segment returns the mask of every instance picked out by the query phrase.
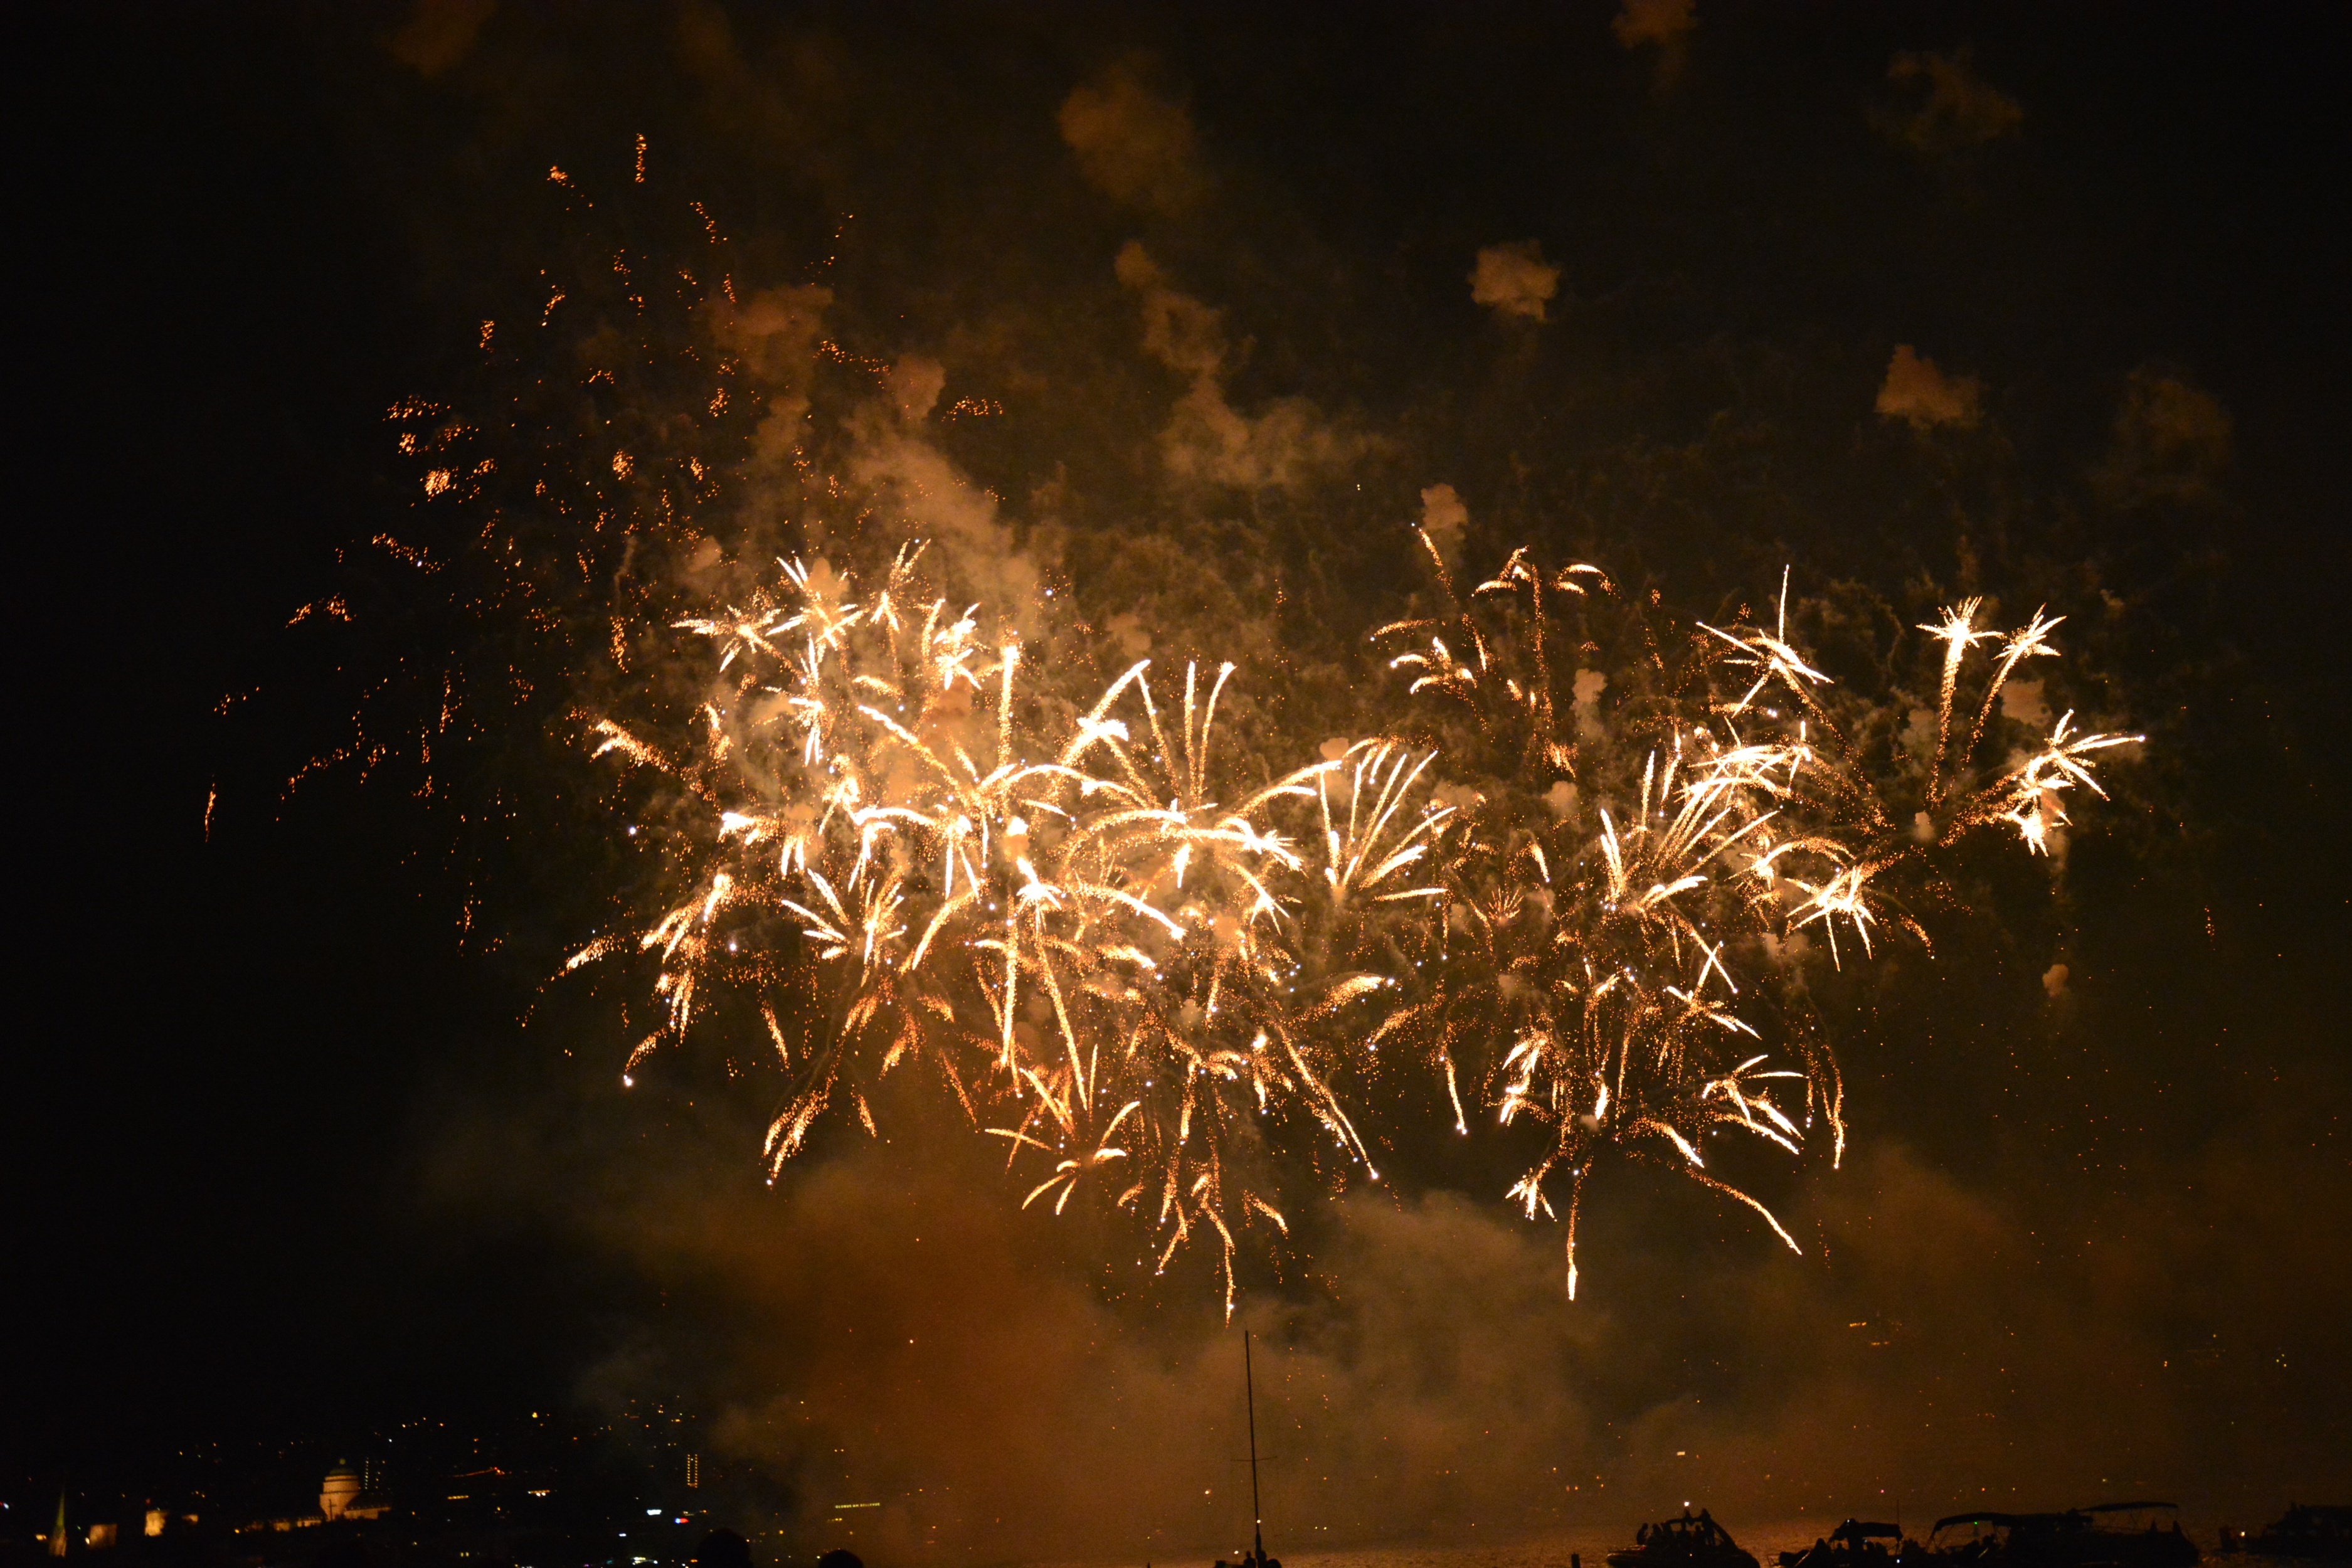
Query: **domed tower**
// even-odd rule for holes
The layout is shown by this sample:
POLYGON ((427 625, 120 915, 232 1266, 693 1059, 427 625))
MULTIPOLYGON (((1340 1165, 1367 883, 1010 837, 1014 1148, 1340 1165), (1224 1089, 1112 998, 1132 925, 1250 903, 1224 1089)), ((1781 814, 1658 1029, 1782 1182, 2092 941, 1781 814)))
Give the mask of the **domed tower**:
POLYGON ((321 1516, 327 1521, 331 1521, 341 1517, 362 1490, 362 1479, 358 1471, 347 1464, 339 1464, 324 1479, 320 1500, 321 1516))

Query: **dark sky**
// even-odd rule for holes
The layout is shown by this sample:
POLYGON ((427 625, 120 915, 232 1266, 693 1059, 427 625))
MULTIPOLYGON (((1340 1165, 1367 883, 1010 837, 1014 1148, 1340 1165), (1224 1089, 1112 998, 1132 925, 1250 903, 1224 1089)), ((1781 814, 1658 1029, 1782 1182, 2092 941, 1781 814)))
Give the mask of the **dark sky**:
MULTIPOLYGON (((987 1162, 827 1143, 769 1193, 755 1163, 763 1100, 618 1093, 619 1027, 539 983, 593 921, 594 815, 551 781, 551 825, 480 847, 468 808, 344 769, 285 795, 293 768, 340 743, 350 694, 449 650, 425 614, 331 646, 285 627, 416 494, 383 411, 402 397, 506 399, 530 369, 472 370, 478 326, 613 236, 658 258, 719 223, 745 286, 829 288, 828 331, 856 357, 925 356, 1003 417, 940 427, 935 448, 1088 606, 1145 609, 1184 647, 1280 565, 1340 627, 1362 626, 1394 590, 1362 542, 1402 537, 1428 485, 1455 486, 1475 550, 1591 553, 1706 612, 1794 572, 1904 597, 1962 590, 2050 600, 2148 754, 2075 840, 2062 877, 2016 870, 1881 987, 1841 992, 1854 1153, 1776 1190, 1812 1247, 1800 1261, 1695 1195, 1628 1178, 1591 1213, 1586 1300, 1559 1300, 1556 1239, 1442 1182, 1329 1217, 1318 1286, 1261 1284, 1244 1316, 1275 1336, 1305 1497, 1343 1540, 1633 1517, 1694 1485, 1769 1518, 1859 1509, 1874 1495, 2051 1506, 2148 1489, 2237 1520, 2352 1485, 2346 888, 2345 138, 2341 12, 2326 7, 1699 5, 1689 29, 1622 44, 1609 7, 716 7, 95 6, 21 47, 18 526, 20 937, 5 1238, 16 1324, 0 1389, 11 1470, 121 1463, 192 1435, 319 1430, 676 1389, 728 1423, 732 1451, 796 1478, 854 1432, 861 1480, 960 1488, 953 1539, 1005 1551, 990 1499, 1054 1500, 1071 1549, 1126 1550, 1087 1499, 1125 1488, 1169 1542, 1202 1542, 1196 1470, 1147 1457, 1225 1418, 1213 1388, 1234 1346, 1200 1278, 1113 1300, 1094 1287, 1088 1228, 1021 1216, 987 1162), (1206 478, 1117 256, 1139 241, 1167 289, 1225 312, 1214 399, 1252 434, 1206 478), (1540 321, 1472 300, 1477 253, 1530 240, 1558 279, 1540 321), (1935 361, 1957 418, 1876 412, 1898 343, 1935 361), (1072 102, 1108 104, 1101 135, 1070 129, 1072 102)), ((506 785, 551 752, 503 749, 506 785)))

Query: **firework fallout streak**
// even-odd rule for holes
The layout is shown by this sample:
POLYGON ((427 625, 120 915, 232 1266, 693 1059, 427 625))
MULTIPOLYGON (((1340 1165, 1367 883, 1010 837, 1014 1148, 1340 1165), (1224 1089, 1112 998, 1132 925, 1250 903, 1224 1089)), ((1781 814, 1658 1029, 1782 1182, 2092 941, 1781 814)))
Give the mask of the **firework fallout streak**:
POLYGON ((1978 626, 1979 600, 1945 612, 1935 750, 1916 769, 1866 765, 1822 672, 1790 639, 1786 582, 1772 626, 1668 627, 1591 566, 1540 567, 1522 550, 1464 596, 1432 546, 1437 611, 1375 631, 1405 689, 1389 734, 1310 749, 1286 772, 1248 764, 1217 723, 1235 667, 1188 665, 1157 687, 1148 660, 1075 702, 936 592, 910 545, 866 589, 824 563, 792 563, 745 603, 711 606, 673 626, 705 695, 657 730, 588 715, 595 753, 669 779, 667 894, 572 958, 641 963, 660 1012, 626 1067, 684 1037, 713 994, 754 1001, 791 1083, 765 1142, 772 1180, 829 1111, 876 1130, 877 1089, 894 1071, 927 1075, 1026 1177, 1023 1202, 1061 1210, 1089 1191, 1137 1217, 1159 1269, 1192 1241, 1211 1246, 1230 1312, 1244 1234, 1287 1235, 1285 1190, 1304 1165, 1325 1188, 1380 1178, 1365 1128, 1432 1106, 1462 1135, 1482 1127, 1524 1152, 1511 1202, 1564 1222, 1569 1295, 1577 1289, 1576 1225, 1587 1176, 1612 1156, 1660 1163, 1751 1210, 1794 1248, 1779 1218, 1708 1163, 1719 1131, 1794 1155, 1812 1138, 1843 1150, 1840 1074, 1796 976, 1823 949, 1832 966, 1874 954, 1890 928, 1926 941, 1907 905, 1933 878, 1936 854, 1977 829, 2007 827, 2043 852, 2074 789, 2098 791, 2095 754, 2137 737, 2076 731, 2073 713, 2001 766, 1979 767, 2004 684, 2024 658, 2054 655, 2045 615, 2007 637, 1978 626), (1954 718, 1977 647, 1996 642, 1966 737, 1954 718), (779 1020, 814 1015, 801 1040, 779 1020))

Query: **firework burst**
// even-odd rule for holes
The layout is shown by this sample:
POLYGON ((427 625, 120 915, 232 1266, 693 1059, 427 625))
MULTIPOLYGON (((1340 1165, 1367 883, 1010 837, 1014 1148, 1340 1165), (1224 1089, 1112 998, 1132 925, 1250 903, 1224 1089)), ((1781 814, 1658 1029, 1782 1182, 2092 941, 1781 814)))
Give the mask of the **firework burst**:
POLYGON ((1839 1071, 1796 976, 1810 952, 1870 957, 1889 930, 1926 940, 1909 909, 1938 846, 2000 823, 2041 850, 2071 790, 2098 788, 2092 759, 2130 737, 2076 733, 2070 713, 2035 750, 1971 780, 2003 684, 2023 658, 2051 653, 2047 616, 2002 639, 1976 627, 1973 602, 1946 616, 1938 739, 1908 829, 1866 756, 1825 700, 1832 682, 1790 638, 1785 584, 1772 625, 1667 626, 1591 566, 1540 567, 1523 551, 1464 597, 1433 552, 1444 612, 1380 628, 1411 699, 1397 737, 1325 743, 1320 760, 1270 773, 1227 742, 1217 720, 1235 669, 1191 665, 1165 689, 1137 662, 1083 707, 1034 687, 1020 648, 930 591, 911 547, 866 593, 825 564, 792 563, 749 600, 676 623, 705 665, 702 697, 658 734, 592 717, 594 751, 667 776, 685 812, 668 898, 572 962, 634 954, 647 963, 662 1020, 629 1061, 683 1037, 714 987, 750 993, 793 1081, 766 1140, 772 1177, 829 1110, 875 1128, 876 1087, 900 1067, 922 1063, 1024 1177, 1023 1203, 1061 1211, 1086 1192, 1139 1220, 1159 1268, 1192 1242, 1211 1246, 1230 1310, 1244 1231, 1289 1232, 1279 1171, 1311 1165, 1327 1189, 1379 1173, 1360 1122, 1412 1103, 1381 1053, 1423 1066, 1456 1131, 1542 1130, 1509 1199, 1565 1222, 1570 1295, 1585 1179, 1607 1155, 1659 1162, 1756 1212, 1792 1247, 1796 1241, 1763 1203, 1709 1167, 1710 1141, 1729 1131, 1792 1155, 1823 1134, 1834 1163, 1845 1137, 1839 1071), (1976 646, 2000 640, 1967 741, 1953 720, 1976 646), (796 1052, 778 1015, 817 1019, 796 1052))
POLYGON ((870 597, 828 567, 789 563, 772 589, 676 626, 707 651, 708 691, 671 736, 654 740, 606 717, 587 720, 594 752, 668 775, 688 814, 672 892, 651 914, 583 948, 571 967, 632 953, 650 962, 663 1023, 635 1047, 625 1078, 660 1046, 682 1040, 711 988, 750 989, 795 1082, 766 1140, 772 1176, 835 1105, 874 1129, 874 1088, 902 1063, 928 1062, 972 1120, 1006 1142, 1012 1163, 1043 1167, 1025 1201, 1062 1209, 1083 1186, 1099 1186, 1150 1226, 1160 1268, 1188 1241, 1213 1237, 1229 1303, 1237 1233, 1246 1225, 1288 1229, 1265 1172, 1265 1150, 1309 1128, 1329 1151, 1334 1181, 1371 1163, 1335 1086, 1390 979, 1347 964, 1361 921, 1438 896, 1410 875, 1431 855, 1446 816, 1414 788, 1428 763, 1376 742, 1254 784, 1221 749, 1216 712, 1234 668, 1185 668, 1180 703, 1156 698, 1146 663, 1129 668, 1085 711, 1024 697, 1018 644, 988 645, 973 618, 920 593, 919 551, 905 551, 870 597), (777 1013, 806 1011, 812 989, 824 1022, 796 1056, 777 1013))
POLYGON ((1914 832, 1903 833, 1864 756, 1822 700, 1832 680, 1790 638, 1786 580, 1772 626, 1663 626, 1590 565, 1545 570, 1520 551, 1464 599, 1433 545, 1428 552, 1446 612, 1380 628, 1413 699, 1436 710, 1420 728, 1469 777, 1462 831, 1441 868, 1446 913, 1380 1034, 1416 1045, 1444 1083, 1454 1126, 1465 1134, 1476 1116, 1549 1131, 1509 1196, 1526 1211, 1566 1219, 1569 1294, 1576 1292, 1575 1227, 1585 1179, 1604 1152, 1657 1161, 1757 1211, 1791 1248, 1797 1243, 1764 1204, 1708 1169, 1706 1144, 1716 1131, 1737 1131, 1791 1154, 1819 1128, 1835 1163, 1844 1145, 1843 1095, 1836 1065, 1793 973, 1809 934, 1819 933, 1835 964, 1888 926, 1927 941, 1904 893, 1929 876, 1928 852, 1979 826, 2006 821, 2039 851, 2069 789, 2098 789, 2089 757, 2137 737, 2074 734, 2070 713, 2039 749, 1970 794, 1951 782, 1980 745, 2001 688, 2022 658, 2051 653, 2045 616, 2002 640, 1969 741, 1955 749, 1952 712, 1970 647, 1985 640, 1973 600, 1928 630, 1945 643, 1938 743, 1914 832))
POLYGON ((824 564, 785 563, 781 580, 741 605, 679 622, 675 629, 702 647, 709 676, 703 696, 658 743, 608 718, 590 720, 594 753, 670 774, 686 820, 677 827, 672 896, 653 915, 583 949, 571 966, 628 953, 650 959, 663 1020, 632 1052, 628 1072, 662 1044, 683 1039, 710 988, 749 989, 794 1086, 766 1140, 771 1172, 801 1148, 818 1116, 836 1103, 873 1129, 872 1089, 902 1063, 927 1062, 966 1108, 985 1036, 971 1021, 986 984, 967 963, 926 963, 932 952, 970 958, 975 929, 993 926, 1018 893, 1001 829, 1034 771, 1011 762, 1008 711, 1019 667, 1017 648, 985 645, 971 616, 914 596, 918 551, 895 561, 870 598, 824 564), (825 1018, 796 1053, 777 1011, 801 1014, 813 989, 825 1018))

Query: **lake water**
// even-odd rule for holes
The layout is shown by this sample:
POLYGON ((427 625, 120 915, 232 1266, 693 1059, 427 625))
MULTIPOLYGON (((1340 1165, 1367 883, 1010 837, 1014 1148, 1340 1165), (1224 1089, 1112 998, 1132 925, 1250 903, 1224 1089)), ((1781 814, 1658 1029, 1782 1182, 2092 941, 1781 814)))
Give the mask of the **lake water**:
MULTIPOLYGON (((1528 1537, 1493 1543, 1418 1544, 1352 1549, 1272 1548, 1285 1568, 1569 1568, 1579 1560, 1582 1568, 1605 1568, 1606 1553, 1633 1545, 1638 1521, 1622 1525, 1573 1527, 1556 1535, 1528 1537)), ((1805 1549, 1836 1527, 1844 1515, 1828 1515, 1769 1522, 1724 1521, 1738 1544, 1755 1556, 1762 1568, 1775 1568, 1778 1552, 1805 1549)), ((2184 1517, 2183 1527, 2211 1563, 2217 1540, 2217 1527, 2184 1517)), ((1206 1568, 1211 1553, 1153 1563, 1152 1568, 1206 1568)), ((1139 1563, 1040 1563, 1034 1568, 1139 1568, 1139 1563)), ((2249 1556, 2226 1559, 2232 1568, 2277 1568, 2270 1560, 2249 1556)), ((1923 1536, 1933 1524, 1933 1518, 1903 1520, 1906 1535, 1923 1536)))

